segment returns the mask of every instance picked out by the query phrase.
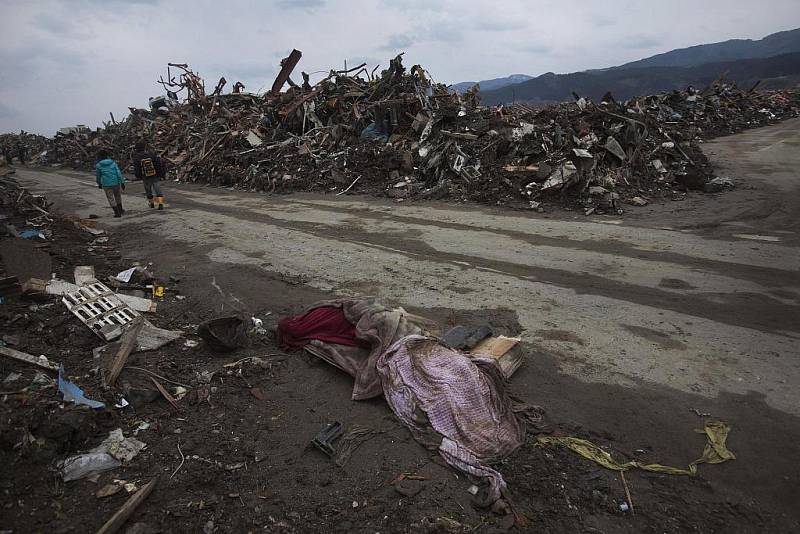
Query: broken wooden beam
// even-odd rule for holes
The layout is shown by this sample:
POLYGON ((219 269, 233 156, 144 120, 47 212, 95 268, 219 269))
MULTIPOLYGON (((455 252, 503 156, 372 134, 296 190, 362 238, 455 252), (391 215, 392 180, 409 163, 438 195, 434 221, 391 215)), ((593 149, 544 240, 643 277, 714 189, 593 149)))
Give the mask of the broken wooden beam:
POLYGON ((291 73, 294 69, 301 58, 302 54, 299 50, 293 49, 289 56, 281 61, 281 69, 272 86, 271 92, 274 94, 278 94, 283 86, 287 81, 291 73))
POLYGON ((32 364, 51 371, 58 371, 59 367, 59 364, 51 362, 44 356, 38 357, 7 347, 0 347, 0 354, 22 362, 32 364))
POLYGON ((118 531, 130 517, 133 513, 152 492, 158 480, 158 476, 144 486, 126 501, 122 507, 97 531, 97 534, 112 534, 118 531))
POLYGON ((28 296, 45 295, 47 284, 50 281, 36 278, 31 278, 21 285, 22 295, 28 296))
POLYGON ((163 397, 171 404, 176 411, 182 411, 180 406, 175 399, 161 384, 155 377, 151 376, 149 377, 163 397))
POLYGON ((120 347, 109 370, 108 376, 105 381, 107 387, 113 386, 122 370, 127 362, 129 356, 132 351, 137 345, 138 337, 144 322, 143 318, 139 315, 123 333, 121 339, 120 347))
POLYGON ((443 130, 440 131, 441 134, 451 138, 456 139, 467 141, 473 141, 477 140, 480 136, 470 133, 454 132, 443 130))

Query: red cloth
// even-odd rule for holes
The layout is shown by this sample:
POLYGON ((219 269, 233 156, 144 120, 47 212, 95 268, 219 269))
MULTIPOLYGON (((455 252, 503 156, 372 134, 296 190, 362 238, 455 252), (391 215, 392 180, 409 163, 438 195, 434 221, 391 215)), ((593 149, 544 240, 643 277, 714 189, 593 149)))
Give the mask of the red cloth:
POLYGON ((360 340, 356 339, 356 327, 347 320, 341 307, 329 306, 322 306, 311 310, 299 316, 284 318, 278 322, 278 342, 283 347, 302 347, 310 340, 315 339, 320 341, 342 345, 357 346, 366 345, 360 340))

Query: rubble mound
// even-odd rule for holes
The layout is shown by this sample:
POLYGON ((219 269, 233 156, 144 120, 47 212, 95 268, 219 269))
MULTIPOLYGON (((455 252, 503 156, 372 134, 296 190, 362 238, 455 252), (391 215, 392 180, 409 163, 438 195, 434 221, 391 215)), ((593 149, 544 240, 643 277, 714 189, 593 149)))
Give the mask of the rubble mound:
POLYGON ((705 190, 714 173, 699 148, 703 140, 799 116, 800 92, 791 90, 767 92, 745 91, 721 80, 702 90, 693 88, 618 102, 609 93, 597 104, 575 94, 575 101, 536 109, 523 104, 482 108, 477 85, 461 96, 432 81, 430 74, 417 64, 406 70, 399 55, 390 61, 389 68, 377 74, 364 65, 331 73, 312 86, 305 72, 300 86, 291 80, 290 73, 301 57, 298 50, 282 61, 282 69, 271 91, 262 95, 242 92, 238 82, 231 93, 223 94, 224 77, 208 95, 203 80, 184 64, 169 64, 167 80, 161 79, 168 96, 151 99, 150 109, 135 109, 121 122, 112 121, 96 131, 59 133, 42 147, 41 139, 29 136, 36 163, 92 169, 97 149, 108 148, 123 168, 130 163, 135 143, 145 139, 166 161, 175 180, 274 193, 305 191, 362 193, 397 198, 428 198, 536 208, 544 200, 579 203, 589 210, 617 209, 620 201, 642 205, 648 195, 674 197, 690 189, 705 190))

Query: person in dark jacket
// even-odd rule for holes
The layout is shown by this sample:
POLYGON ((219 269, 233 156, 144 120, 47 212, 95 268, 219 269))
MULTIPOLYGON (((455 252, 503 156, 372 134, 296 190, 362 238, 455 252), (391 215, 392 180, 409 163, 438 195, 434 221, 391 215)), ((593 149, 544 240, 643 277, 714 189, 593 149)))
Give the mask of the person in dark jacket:
POLYGON ((114 217, 120 217, 124 212, 122 205, 121 191, 125 190, 125 180, 116 162, 111 159, 108 151, 104 149, 100 149, 97 154, 96 171, 96 180, 99 188, 104 190, 109 203, 114 211, 114 217))
POLYGON ((21 138, 17 141, 17 156, 19 160, 21 165, 23 165, 26 163, 27 155, 27 148, 21 138))
POLYGON ((161 189, 160 182, 165 176, 165 171, 162 159, 149 149, 144 142, 138 142, 135 146, 135 151, 133 157, 133 167, 135 176, 143 181, 143 183, 149 207, 153 209, 157 203, 159 211, 164 208, 164 198, 161 189))
POLYGON ((13 160, 13 156, 12 149, 10 141, 6 141, 2 146, 5 159, 8 166, 12 165, 13 160))

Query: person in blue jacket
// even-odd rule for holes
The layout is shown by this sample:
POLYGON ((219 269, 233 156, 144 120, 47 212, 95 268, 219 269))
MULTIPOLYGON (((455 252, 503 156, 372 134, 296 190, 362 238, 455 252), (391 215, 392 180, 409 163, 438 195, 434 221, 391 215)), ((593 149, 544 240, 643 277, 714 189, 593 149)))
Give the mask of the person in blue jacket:
POLYGON ((97 154, 96 171, 96 180, 99 188, 104 190, 109 203, 114 211, 114 217, 120 217, 124 212, 122 205, 121 191, 125 190, 125 180, 116 162, 111 159, 108 151, 104 149, 100 149, 97 154))

